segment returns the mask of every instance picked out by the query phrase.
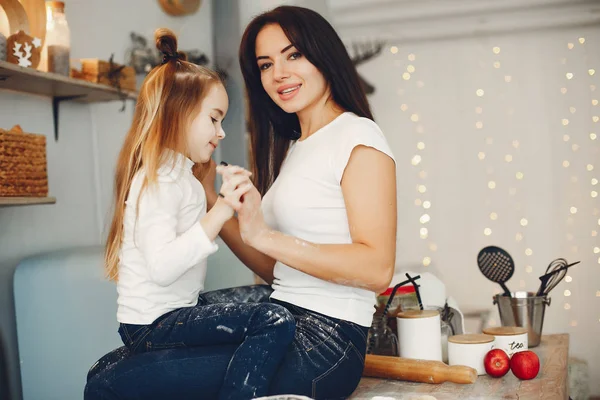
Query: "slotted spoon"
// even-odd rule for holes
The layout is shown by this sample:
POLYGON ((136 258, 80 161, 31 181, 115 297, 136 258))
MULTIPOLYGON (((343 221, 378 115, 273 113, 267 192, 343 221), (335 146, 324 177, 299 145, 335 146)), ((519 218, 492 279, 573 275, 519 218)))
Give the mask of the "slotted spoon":
POLYGON ((483 275, 490 280, 499 284, 502 288, 506 296, 511 297, 511 293, 505 284, 513 275, 515 267, 512 257, 503 249, 495 246, 488 246, 479 251, 477 258, 478 266, 483 275))

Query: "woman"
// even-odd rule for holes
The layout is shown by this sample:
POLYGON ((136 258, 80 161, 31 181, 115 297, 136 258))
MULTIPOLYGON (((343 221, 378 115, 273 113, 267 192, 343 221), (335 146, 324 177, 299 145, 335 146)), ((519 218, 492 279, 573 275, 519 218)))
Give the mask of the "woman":
MULTIPOLYGON (((346 398, 354 391, 362 375, 368 330, 374 310, 375 294, 388 287, 394 268, 396 232, 396 193, 394 160, 383 135, 373 119, 356 71, 342 42, 330 24, 316 12, 300 7, 282 6, 256 17, 246 28, 240 48, 240 62, 247 89, 255 187, 244 195, 238 219, 233 218, 224 225, 220 235, 236 255, 253 271, 274 288, 270 301, 281 305, 291 312, 296 322, 295 337, 271 384, 270 394, 301 394, 317 399, 346 398)), ((213 173, 203 180, 209 207, 217 201, 213 173)), ((235 179, 236 171, 228 167, 218 167, 225 181, 235 179)), ((232 301, 230 291, 210 294, 221 301, 232 301)), ((203 368, 203 355, 198 355, 198 367, 203 368)), ((111 369, 113 376, 129 372, 111 369)))
MULTIPOLYGON (((375 294, 387 288, 394 271, 396 220, 395 165, 385 138, 374 121, 355 69, 340 39, 330 25, 316 12, 304 8, 284 6, 256 17, 245 30, 240 49, 240 63, 247 88, 252 152, 255 183, 258 189, 245 194, 238 221, 231 220, 221 232, 221 237, 246 265, 267 282, 274 284, 271 300, 289 309, 296 319, 296 337, 271 386, 271 393, 296 393, 318 398, 340 398, 349 396, 358 384, 363 368, 368 328, 371 324, 375 294), (261 207, 259 192, 264 196, 261 207)), ((221 166, 225 183, 234 175, 221 166)), ((210 202, 217 197, 213 191, 207 195, 210 202)))

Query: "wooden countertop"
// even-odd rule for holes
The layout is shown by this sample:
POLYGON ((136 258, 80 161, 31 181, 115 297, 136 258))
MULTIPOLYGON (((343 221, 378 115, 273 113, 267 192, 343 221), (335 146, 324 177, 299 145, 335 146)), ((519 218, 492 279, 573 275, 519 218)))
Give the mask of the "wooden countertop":
POLYGON ((568 400, 568 358, 569 338, 568 334, 544 335, 541 344, 532 349, 540 358, 541 366, 540 372, 534 380, 526 381, 521 381, 509 371, 503 378, 496 379, 485 375, 479 376, 476 382, 471 385, 463 385, 448 383, 438 385, 417 383, 373 378, 363 378, 350 400, 389 400, 393 399, 402 400, 434 400, 515 399, 523 400, 534 399, 552 400, 557 399, 568 400))

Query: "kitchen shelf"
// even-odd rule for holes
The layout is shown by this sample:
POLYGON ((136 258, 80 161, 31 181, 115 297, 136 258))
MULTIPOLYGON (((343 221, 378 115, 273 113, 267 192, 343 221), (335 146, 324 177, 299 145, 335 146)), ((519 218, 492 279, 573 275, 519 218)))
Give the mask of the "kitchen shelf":
POLYGON ((48 204, 52 204, 56 203, 56 198, 52 197, 0 197, 0 207, 15 206, 37 205, 48 204))
POLYGON ((38 95, 47 96, 53 98, 53 109, 55 132, 55 139, 58 140, 58 106, 60 102, 70 100, 83 103, 105 102, 119 100, 137 100, 137 92, 127 91, 119 92, 116 88, 105 85, 88 82, 84 80, 76 79, 53 73, 38 71, 34 69, 22 67, 5 61, 0 61, 0 89, 4 89, 38 95))
MULTIPOLYGON (((75 101, 84 103, 103 102, 107 101, 120 100, 121 98, 117 89, 106 85, 93 83, 83 80, 66 77, 58 74, 39 71, 29 68, 22 67, 5 61, 0 61, 0 88, 52 97, 65 97, 78 96, 75 101)), ((137 92, 126 91, 122 91, 125 98, 134 100, 137 99, 137 92)))

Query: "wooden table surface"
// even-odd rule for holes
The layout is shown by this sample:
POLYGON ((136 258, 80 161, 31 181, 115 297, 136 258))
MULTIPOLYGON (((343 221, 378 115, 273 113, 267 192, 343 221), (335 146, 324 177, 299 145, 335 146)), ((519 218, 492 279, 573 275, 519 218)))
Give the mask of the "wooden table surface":
POLYGON ((363 378, 359 386, 349 399, 356 400, 389 400, 393 399, 404 400, 434 400, 515 399, 523 400, 527 399, 564 400, 568 399, 568 356, 569 338, 568 334, 544 335, 541 344, 531 350, 539 356, 541 364, 540 372, 534 380, 526 381, 521 381, 509 371, 503 378, 493 378, 486 375, 479 376, 474 384, 462 385, 451 383, 447 383, 436 385, 372 378, 363 378))

